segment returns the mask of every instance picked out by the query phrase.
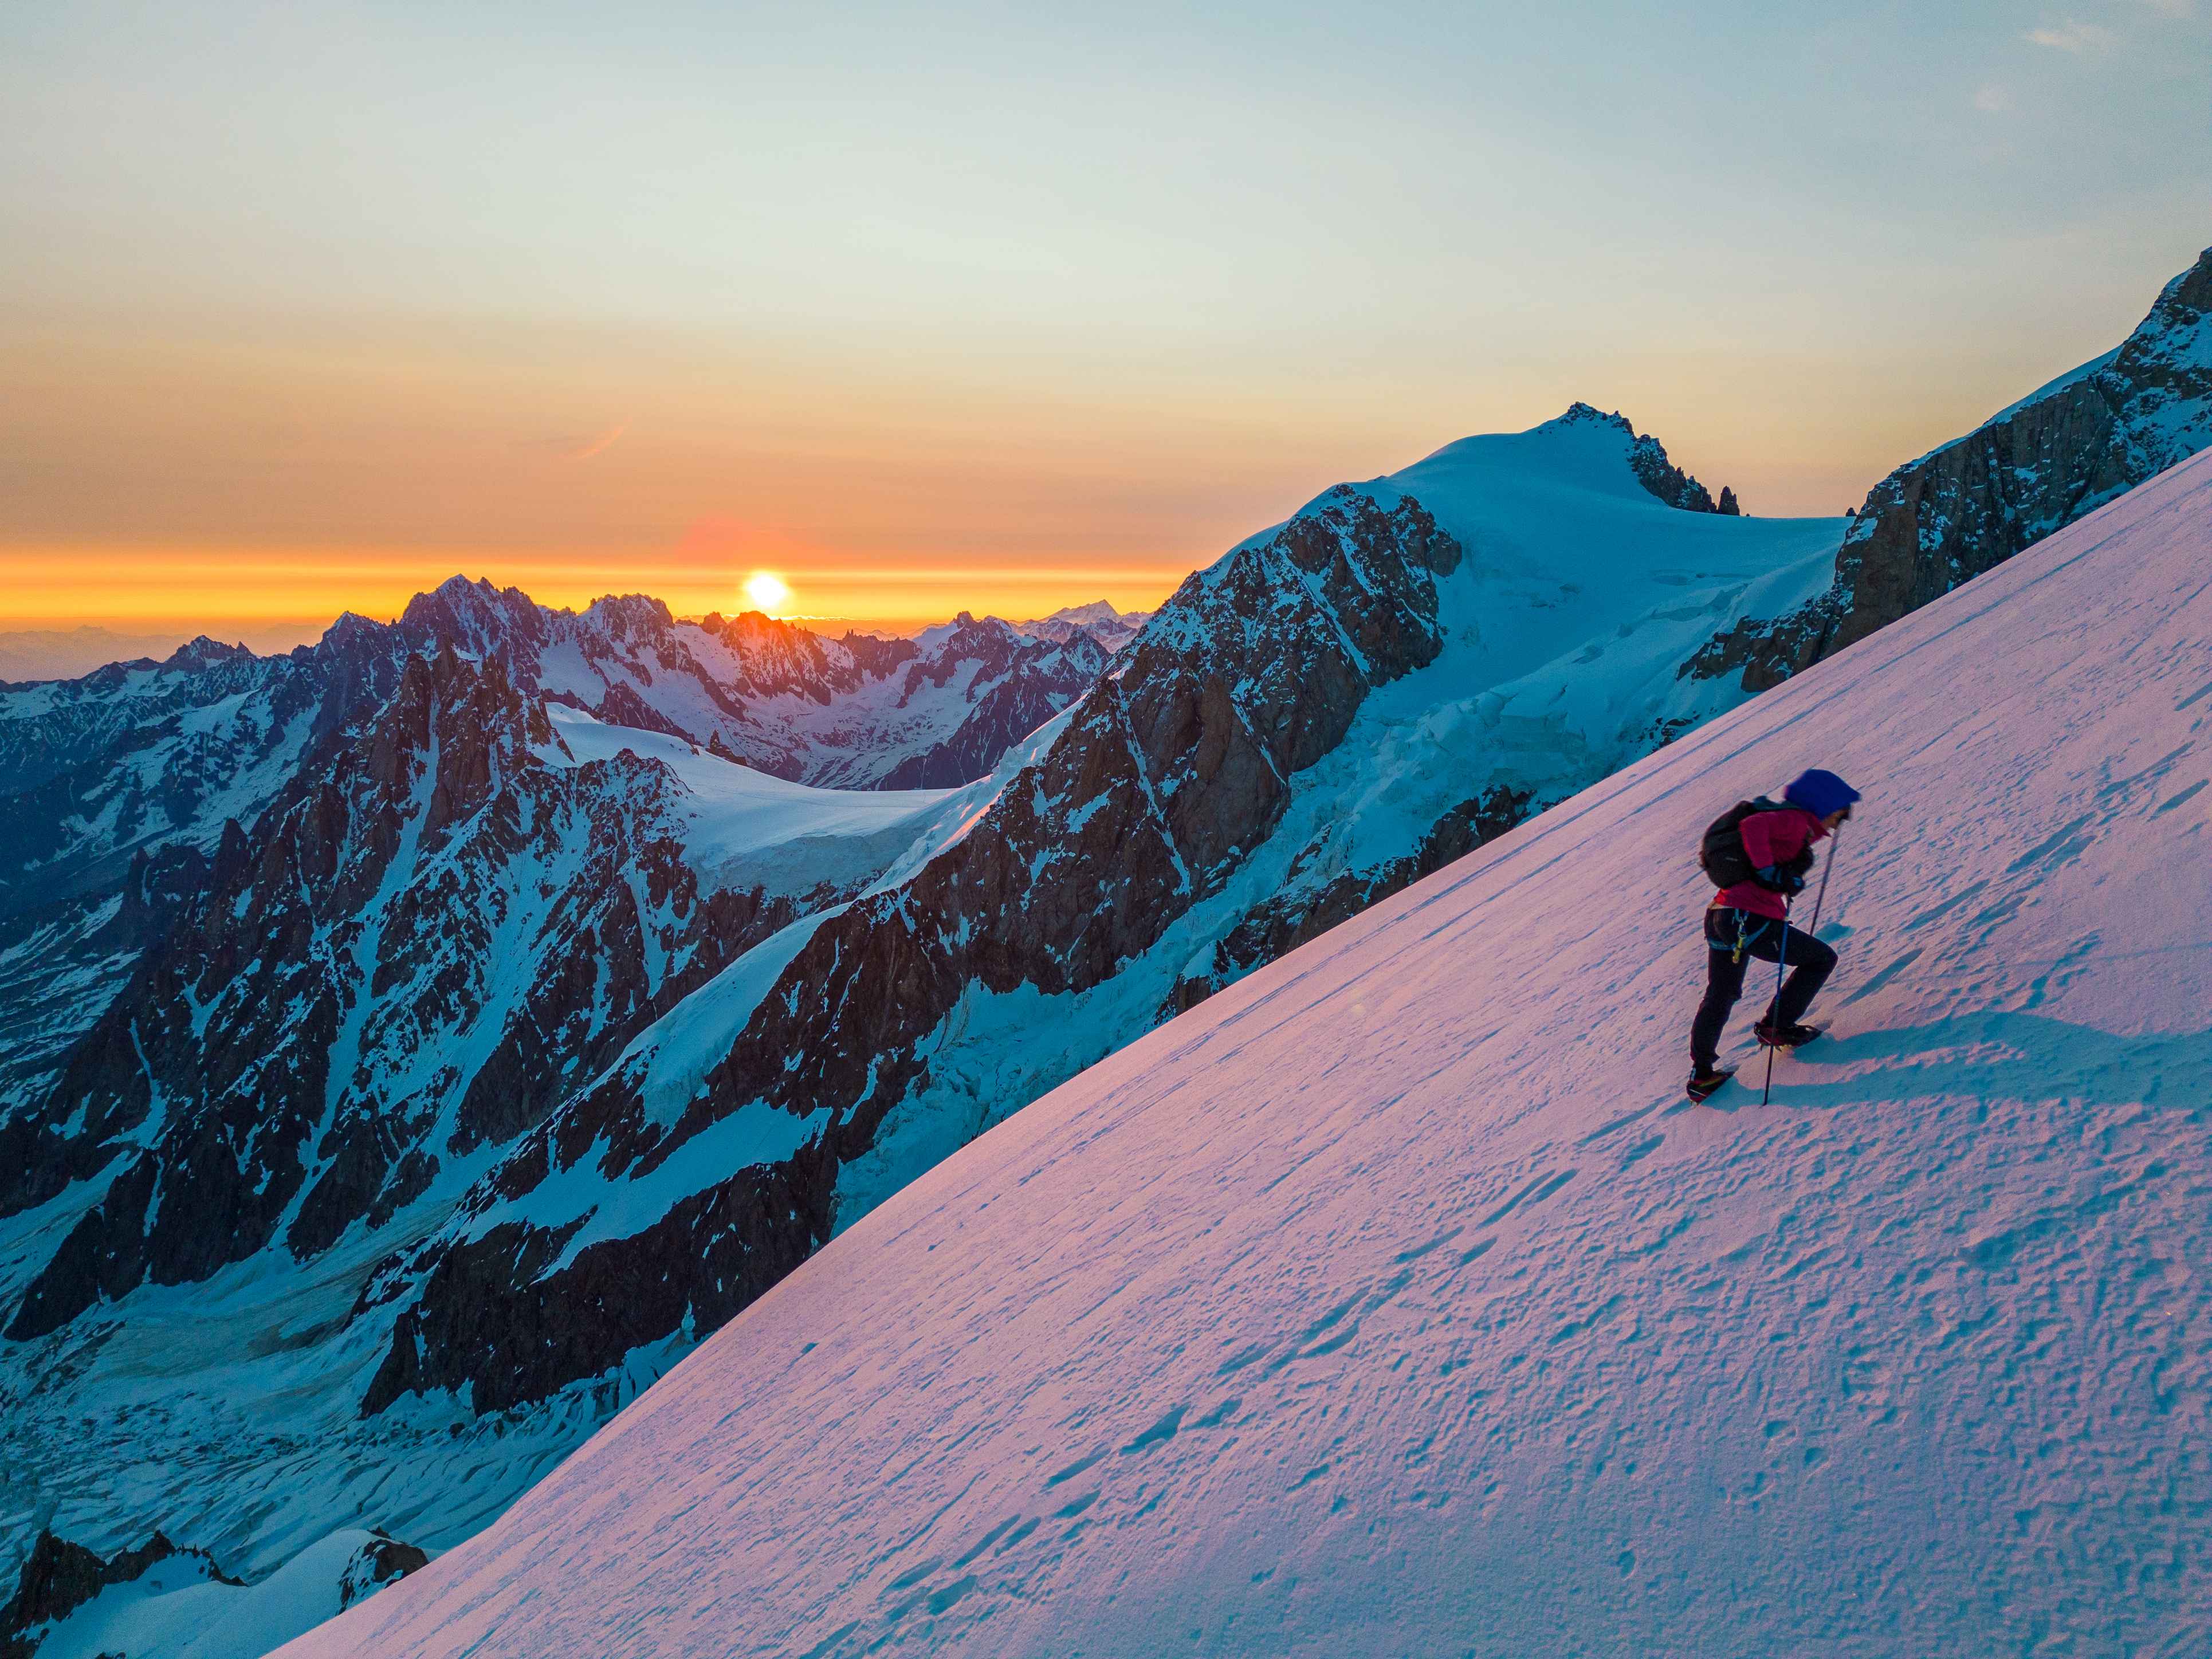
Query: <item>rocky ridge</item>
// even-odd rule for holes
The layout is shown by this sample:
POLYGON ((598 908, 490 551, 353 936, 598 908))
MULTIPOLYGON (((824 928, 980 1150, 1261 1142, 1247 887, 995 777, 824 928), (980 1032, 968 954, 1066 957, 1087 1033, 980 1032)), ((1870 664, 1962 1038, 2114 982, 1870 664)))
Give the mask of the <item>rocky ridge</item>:
POLYGON ((1947 592, 2212 443, 2212 248, 2166 285, 2141 325, 2116 349, 2051 382, 1966 434, 1894 471, 1870 490, 1838 552, 1832 585, 1811 602, 1782 617, 1749 621, 1714 638, 1684 665, 1685 674, 1702 678, 1735 678, 1745 691, 1761 691, 1947 592))

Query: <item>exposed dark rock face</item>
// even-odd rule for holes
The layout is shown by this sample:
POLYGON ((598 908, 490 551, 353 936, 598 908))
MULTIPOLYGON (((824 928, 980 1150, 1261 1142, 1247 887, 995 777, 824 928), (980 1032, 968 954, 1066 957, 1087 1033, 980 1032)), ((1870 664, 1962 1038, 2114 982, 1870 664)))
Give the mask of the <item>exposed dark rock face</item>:
POLYGON ((702 1334, 718 1328, 799 1265, 830 1237, 835 1161, 823 1148, 810 1147, 786 1164, 738 1171, 705 1192, 683 1200, 636 1235, 592 1246, 553 1272, 571 1230, 504 1224, 438 1255, 418 1301, 399 1312, 388 1350, 361 1402, 364 1416, 380 1412, 406 1394, 466 1387, 471 1410, 495 1413, 544 1398, 565 1382, 599 1375, 640 1348, 689 1325, 702 1334))
POLYGON ((422 1548, 378 1534, 362 1546, 343 1571, 339 1586, 339 1605, 342 1611, 386 1584, 428 1565, 428 1557, 422 1548))
MULTIPOLYGON (((595 713, 597 717, 609 724, 641 731, 653 732, 689 740, 690 735, 673 720, 663 714, 626 684, 618 682, 609 685, 595 713)), ((573 702, 573 699, 564 696, 560 701, 573 702)))
POLYGON ((638 1068, 613 1073, 532 1133, 467 1200, 449 1238, 389 1267, 363 1296, 363 1310, 402 1299, 392 1347, 363 1403, 371 1413, 410 1391, 467 1390, 477 1408, 542 1398, 647 1341, 723 1322, 826 1237, 837 1167, 867 1150, 885 1115, 927 1071, 927 1040, 969 990, 1078 992, 1099 983, 1222 884, 1283 811, 1292 776, 1337 745, 1369 690, 1432 660, 1440 648, 1435 579, 1457 568, 1462 550, 1413 499, 1390 507, 1346 487, 1330 493, 1268 539, 1190 579, 1130 648, 1125 671, 1095 685, 1040 763, 1020 775, 965 838, 901 887, 868 897, 823 921, 791 962, 670 1127, 647 1119, 638 1068), (732 1112, 766 1108, 823 1124, 796 1158, 738 1173, 686 1200, 641 1234, 599 1242, 559 1266, 573 1224, 504 1222, 476 1237, 470 1224, 497 1206, 512 1216, 554 1175, 589 1161, 610 1177, 653 1169, 732 1112))
POLYGON ((1733 489, 1723 485, 1716 511, 1721 514, 1729 516, 1741 516, 1741 506, 1733 489))
POLYGON ((1871 490, 1839 550, 1832 586, 1803 608, 1771 622, 1748 624, 1717 638, 1682 670, 1701 678, 1740 674, 1745 690, 1764 690, 1980 574, 2212 443, 2212 249, 2194 265, 2167 285, 2143 322, 2114 353, 2004 412, 1968 434, 1896 470, 1871 490))
MULTIPOLYGON (((0 1103, 34 1101, 41 1095, 70 1049, 127 981, 132 965, 204 884, 212 861, 189 842, 171 842, 152 850, 139 847, 124 866, 118 890, 69 895, 0 916, 0 1103)), ((0 1172, 8 1170, 7 1129, 0 1123, 0 1172)), ((9 1177, 0 1173, 0 1191, 4 1193, 9 1177)))
POLYGON ((665 771, 628 755, 572 769, 544 765, 532 750, 553 739, 542 706, 512 686, 497 657, 477 668, 447 651, 408 659, 390 706, 284 791, 252 830, 228 826, 206 882, 75 1049, 44 1103, 0 1125, 0 1212, 16 1212, 119 1162, 103 1198, 85 1212, 27 1290, 6 1333, 19 1340, 40 1336, 139 1284, 196 1281, 277 1241, 301 1260, 320 1253, 357 1222, 376 1226, 425 1192, 445 1157, 520 1133, 684 993, 794 913, 756 894, 704 893, 672 836, 665 771))

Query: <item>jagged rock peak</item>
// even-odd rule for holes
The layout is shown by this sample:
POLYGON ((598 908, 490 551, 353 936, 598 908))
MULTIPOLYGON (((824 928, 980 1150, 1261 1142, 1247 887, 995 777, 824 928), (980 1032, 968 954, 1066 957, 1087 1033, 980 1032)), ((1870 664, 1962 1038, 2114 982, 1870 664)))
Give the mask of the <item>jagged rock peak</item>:
POLYGON ((2206 247, 2191 268, 2177 275, 2165 286, 2145 320, 2145 329, 2157 324, 2179 322, 2192 326, 2208 312, 2212 312, 2212 247, 2206 247))
POLYGON ((475 651, 514 634, 533 638, 542 631, 540 607, 519 588, 496 588, 489 580, 455 574, 428 593, 417 593, 400 617, 402 627, 424 632, 475 651))
POLYGON ((315 645, 295 647, 295 656, 318 651, 341 652, 368 643, 381 641, 387 631, 387 625, 349 609, 340 613, 315 645))
POLYGON ((1553 422, 1546 424, 1562 426, 1572 426, 1593 423, 1614 428, 1632 438, 1636 436, 1633 424, 1620 411, 1606 412, 1588 403, 1577 400, 1553 422))
POLYGON ((179 647, 161 665, 164 669, 185 672, 196 672, 212 665, 228 662, 253 660, 256 654, 242 644, 227 644, 201 634, 179 647))
POLYGON ((1617 432, 1630 440, 1628 460, 1632 472, 1645 489, 1665 504, 1686 511, 1740 516, 1733 490, 1724 486, 1721 493, 1724 505, 1717 503, 1711 492, 1695 477, 1671 463, 1662 443, 1654 435, 1638 434, 1632 422, 1620 411, 1606 412, 1579 399, 1545 427, 1565 428, 1594 425, 1617 432))
POLYGON ((965 644, 987 641, 996 644, 1018 641, 1021 636, 1018 630, 1010 623, 996 616, 987 616, 979 619, 968 611, 961 610, 948 626, 950 631, 944 638, 944 644, 965 644))
POLYGON ((1988 570, 2212 443, 2212 248, 2166 284, 2144 319, 2118 347, 2043 386, 1966 434, 1897 469, 1874 487, 1849 526, 1829 589, 1779 619, 1745 623, 1710 641, 1680 672, 1698 678, 1738 676, 1745 691, 1761 691, 1988 570))
POLYGON ((398 1540, 380 1531, 373 1534, 349 1560, 340 1578, 339 1600, 342 1611, 386 1583, 419 1570, 429 1561, 427 1553, 418 1547, 398 1540))
POLYGON ((643 592, 621 595, 608 594, 597 599, 582 612, 584 620, 618 635, 656 628, 664 629, 674 625, 674 617, 663 600, 643 592))

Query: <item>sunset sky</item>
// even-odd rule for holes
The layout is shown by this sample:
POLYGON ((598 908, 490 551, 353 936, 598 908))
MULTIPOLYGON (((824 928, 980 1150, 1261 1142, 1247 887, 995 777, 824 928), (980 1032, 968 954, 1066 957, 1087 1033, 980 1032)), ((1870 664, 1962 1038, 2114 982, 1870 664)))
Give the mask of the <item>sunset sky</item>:
POLYGON ((1026 615, 1094 597, 1137 605, 1334 481, 1392 470, 1465 433, 1526 428, 1580 398, 1625 411, 1691 470, 1760 514, 1840 513, 1885 471, 2120 338, 2212 235, 2212 22, 2191 0, 1862 5, 1700 4, 1023 7, 18 4, 0 26, 0 627, 316 630, 341 608, 383 616, 456 570, 520 586, 550 604, 643 589, 683 612, 738 609, 750 572, 780 572, 795 613, 912 620, 964 608, 1026 615))

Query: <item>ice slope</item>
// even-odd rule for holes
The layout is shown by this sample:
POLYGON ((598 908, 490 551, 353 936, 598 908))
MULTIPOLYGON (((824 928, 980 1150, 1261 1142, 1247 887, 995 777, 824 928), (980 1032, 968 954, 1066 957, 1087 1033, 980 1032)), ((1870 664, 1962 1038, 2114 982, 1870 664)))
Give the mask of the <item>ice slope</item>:
POLYGON ((2212 456, 2185 463, 1990 574, 1522 826, 1097 1065, 896 1194, 698 1349, 484 1533, 285 1653, 554 1658, 884 1651, 1058 1654, 2197 1652, 2212 1638, 2208 1401, 2212 957, 2203 871, 2212 769, 2212 456), (1703 956, 1689 848, 1706 817, 1814 760, 1859 781, 1869 799, 1843 839, 1824 932, 1843 951, 1829 1040, 1780 1066, 1771 1109, 1741 1089, 1693 1109, 1677 1092, 1703 956))

